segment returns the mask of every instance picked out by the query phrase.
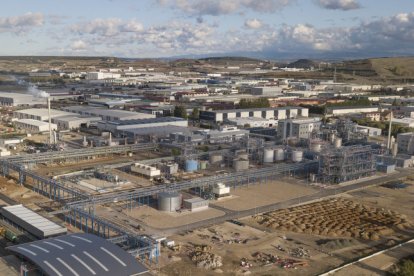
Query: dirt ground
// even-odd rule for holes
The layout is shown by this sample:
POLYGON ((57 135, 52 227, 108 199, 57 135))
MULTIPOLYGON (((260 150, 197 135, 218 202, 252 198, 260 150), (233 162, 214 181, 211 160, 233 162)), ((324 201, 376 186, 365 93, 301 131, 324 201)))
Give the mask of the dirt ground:
MULTIPOLYGON (((364 256, 391 246, 408 237, 413 236, 414 230, 406 229, 402 231, 397 231, 376 241, 362 240, 351 237, 336 237, 277 230, 259 224, 251 217, 240 220, 246 226, 239 226, 228 222, 208 228, 196 230, 185 234, 169 237, 182 247, 181 251, 177 253, 167 248, 163 248, 159 264, 160 270, 158 275, 215 275, 219 273, 223 275, 244 275, 246 270, 253 275, 316 275, 337 267, 346 262, 355 258, 364 256), (189 259, 189 251, 193 244, 204 244, 212 246, 211 252, 222 257, 223 266, 215 270, 199 268, 189 259), (275 264, 264 266, 251 255, 257 252, 268 253, 283 258, 290 258, 307 262, 308 266, 300 266, 295 269, 285 269, 275 264), (309 252, 309 257, 301 258, 294 257, 290 254, 300 246, 309 252), (241 258, 246 258, 253 266, 248 269, 243 269, 240 265, 241 258), (236 233, 240 239, 248 241, 245 243, 229 243, 236 233), (220 237, 219 241, 212 237, 220 237)), ((374 208, 391 210, 406 215, 407 219, 414 221, 414 185, 410 185, 406 189, 397 190, 381 187, 374 187, 340 196, 374 208)), ((387 269, 398 260, 399 253, 380 255, 376 258, 365 261, 362 265, 353 266, 337 275, 378 275, 378 271, 387 269)), ((408 184, 414 184, 414 181, 407 181, 408 184)), ((245 189, 240 189, 233 194, 245 189)), ((408 248, 411 253, 412 247, 408 248)))
POLYGON ((265 184, 258 184, 247 187, 239 187, 235 189, 231 188, 231 197, 222 199, 213 203, 215 205, 237 211, 245 210, 278 202, 284 201, 301 196, 312 194, 317 192, 318 190, 304 184, 298 184, 288 183, 284 181, 269 181, 265 184))
POLYGON ((210 209, 195 212, 185 211, 181 213, 173 212, 161 212, 152 207, 146 206, 141 207, 130 210, 124 210, 123 213, 131 217, 138 219, 142 221, 151 227, 159 228, 161 229, 175 227, 185 224, 188 224, 224 215, 224 212, 213 208, 208 208, 210 209))
POLYGON ((11 255, 9 255, 0 258, 0 275, 15 276, 21 275, 20 274, 20 263, 19 259, 15 256, 11 255))

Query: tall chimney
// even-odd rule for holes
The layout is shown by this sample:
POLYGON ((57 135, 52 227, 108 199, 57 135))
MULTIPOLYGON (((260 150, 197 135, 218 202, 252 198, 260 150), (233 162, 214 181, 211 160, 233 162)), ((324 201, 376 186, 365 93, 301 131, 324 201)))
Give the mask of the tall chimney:
POLYGON ((53 142, 52 133, 51 116, 51 104, 50 97, 47 97, 48 109, 48 114, 49 130, 49 144, 52 144, 53 142))

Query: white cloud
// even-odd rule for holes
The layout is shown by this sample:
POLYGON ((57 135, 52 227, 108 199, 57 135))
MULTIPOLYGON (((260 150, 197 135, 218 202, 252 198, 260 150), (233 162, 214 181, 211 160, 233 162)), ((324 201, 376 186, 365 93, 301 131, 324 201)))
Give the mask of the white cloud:
POLYGON ((77 41, 72 42, 70 46, 71 50, 74 51, 83 51, 87 49, 87 45, 84 41, 80 40, 75 40, 77 41))
POLYGON ((156 0, 159 5, 175 8, 190 15, 197 15, 195 16, 205 15, 220 16, 218 15, 229 14, 249 10, 262 13, 271 13, 284 8, 297 0, 224 0, 176 0, 156 0))
POLYGON ((0 33, 2 32, 6 32, 17 33, 17 34, 26 32, 32 29, 32 28, 42 26, 44 23, 44 18, 43 14, 39 13, 26 13, 26 14, 18 16, 6 17, 0 17, 0 33))
POLYGON ((246 20, 244 24, 245 26, 246 27, 250 29, 258 29, 262 27, 263 25, 261 21, 257 19, 249 19, 247 20, 246 20))
POLYGON ((117 18, 112 18, 108 19, 97 19, 87 22, 75 24, 71 28, 72 31, 79 34, 89 34, 105 36, 114 36, 120 33, 129 33, 129 32, 133 33, 140 32, 144 30, 144 26, 142 24, 135 20, 124 21, 124 20, 117 18))
POLYGON ((317 4, 324 8, 334 10, 343 10, 345 11, 357 9, 361 8, 361 6, 358 2, 357 0, 316 0, 317 4))

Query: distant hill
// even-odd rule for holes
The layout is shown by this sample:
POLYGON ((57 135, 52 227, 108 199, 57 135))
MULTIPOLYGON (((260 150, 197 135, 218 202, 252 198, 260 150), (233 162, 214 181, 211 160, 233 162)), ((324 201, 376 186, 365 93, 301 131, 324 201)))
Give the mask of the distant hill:
POLYGON ((414 82, 414 57, 400 57, 396 58, 392 58, 378 58, 355 60, 345 61, 336 64, 337 72, 355 76, 369 78, 380 81, 391 81, 396 82, 409 81, 414 82))
POLYGON ((286 67, 291 68, 303 68, 307 69, 314 68, 318 68, 319 64, 318 62, 308 59, 300 59, 287 65, 286 67))

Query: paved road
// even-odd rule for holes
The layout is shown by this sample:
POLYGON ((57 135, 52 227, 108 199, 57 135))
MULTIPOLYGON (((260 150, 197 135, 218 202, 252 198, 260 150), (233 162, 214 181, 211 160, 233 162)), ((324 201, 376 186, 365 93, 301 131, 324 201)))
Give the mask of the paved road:
POLYGON ((225 215, 218 217, 175 227, 161 229, 152 227, 142 223, 147 231, 151 232, 152 234, 157 233, 165 235, 170 235, 186 231, 218 224, 229 220, 242 218, 257 214, 288 208, 300 204, 302 204, 321 199, 366 188, 373 186, 377 186, 390 181, 394 181, 398 179, 406 177, 414 173, 414 169, 405 169, 393 174, 379 178, 371 179, 357 183, 344 186, 338 186, 337 188, 329 189, 323 189, 316 193, 292 199, 285 201, 267 205, 241 211, 235 211, 231 210, 211 204, 212 207, 225 212, 225 215))

